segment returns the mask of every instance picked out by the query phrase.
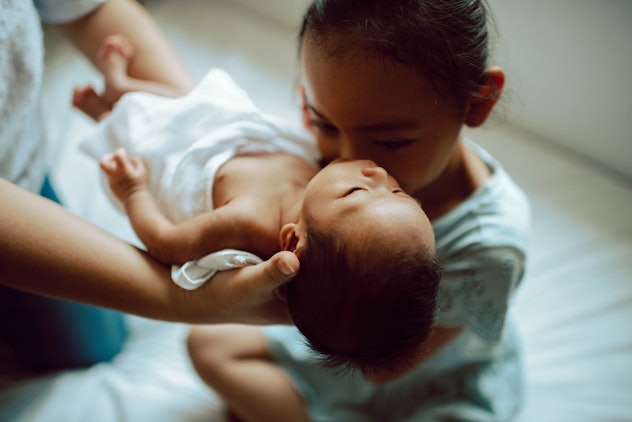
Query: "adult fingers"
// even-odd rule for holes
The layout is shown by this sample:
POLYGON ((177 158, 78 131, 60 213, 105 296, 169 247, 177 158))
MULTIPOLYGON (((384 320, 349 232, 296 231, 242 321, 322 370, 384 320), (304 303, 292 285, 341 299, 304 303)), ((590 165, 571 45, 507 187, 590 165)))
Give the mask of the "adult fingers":
POLYGON ((180 309, 189 314, 180 319, 187 320, 193 319, 203 323, 222 323, 233 322, 251 324, 292 324, 291 318, 286 303, 277 292, 279 288, 292 279, 298 271, 300 265, 297 257, 292 252, 284 251, 276 254, 268 260, 262 263, 216 274, 213 279, 200 288, 198 293, 192 297, 187 295, 185 305, 180 309))
POLYGON ((280 251, 268 260, 269 265, 265 267, 264 274, 264 278, 270 286, 274 286, 276 288, 290 281, 297 273, 300 267, 300 263, 297 256, 293 253, 289 251, 280 251))

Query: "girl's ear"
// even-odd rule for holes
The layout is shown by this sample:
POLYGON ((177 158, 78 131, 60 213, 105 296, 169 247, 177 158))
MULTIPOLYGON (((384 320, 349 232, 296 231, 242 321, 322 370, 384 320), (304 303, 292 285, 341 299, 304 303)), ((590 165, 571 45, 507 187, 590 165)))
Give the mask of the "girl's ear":
POLYGON ((500 97, 505 81, 505 75, 502 69, 498 67, 493 67, 485 72, 482 79, 482 83, 478 91, 470 98, 470 102, 467 114, 464 123, 470 127, 477 127, 482 125, 486 120, 500 97))

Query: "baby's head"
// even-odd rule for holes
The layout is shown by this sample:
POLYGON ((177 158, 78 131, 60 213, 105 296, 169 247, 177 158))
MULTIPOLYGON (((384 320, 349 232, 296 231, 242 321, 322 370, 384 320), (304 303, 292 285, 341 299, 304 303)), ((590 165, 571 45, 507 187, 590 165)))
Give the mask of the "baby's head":
POLYGON ((300 273, 286 286, 288 305, 295 324, 305 336, 313 349, 322 355, 326 366, 357 369, 367 375, 401 372, 412 366, 420 356, 423 344, 429 335, 434 321, 435 305, 440 273, 434 250, 434 238, 430 222, 417 202, 401 190, 395 180, 370 160, 336 160, 316 175, 306 189, 301 216, 297 224, 285 226, 281 234, 283 248, 296 251, 301 261, 300 273))

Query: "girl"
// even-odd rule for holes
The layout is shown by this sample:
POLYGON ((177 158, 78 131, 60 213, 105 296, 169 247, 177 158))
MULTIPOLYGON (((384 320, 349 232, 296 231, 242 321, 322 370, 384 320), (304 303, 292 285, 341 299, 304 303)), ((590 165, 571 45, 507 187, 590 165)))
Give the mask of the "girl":
POLYGON ((302 344, 299 332, 290 327, 198 327, 188 337, 192 361, 203 379, 224 397, 232 411, 245 420, 323 420, 350 421, 361 420, 418 421, 451 420, 484 421, 511 420, 519 406, 521 390, 521 368, 518 342, 507 314, 510 298, 522 277, 525 265, 529 212, 527 198, 495 159, 461 134, 464 126, 482 126, 500 97, 505 79, 502 69, 489 66, 486 4, 478 0, 393 0, 389 1, 315 0, 306 11, 300 33, 303 78, 301 90, 304 123, 312 132, 324 157, 371 158, 393 175, 406 192, 421 202, 432 223, 443 274, 440 287, 438 316, 429 343, 414 368, 403 372, 339 377, 323 368, 302 344))

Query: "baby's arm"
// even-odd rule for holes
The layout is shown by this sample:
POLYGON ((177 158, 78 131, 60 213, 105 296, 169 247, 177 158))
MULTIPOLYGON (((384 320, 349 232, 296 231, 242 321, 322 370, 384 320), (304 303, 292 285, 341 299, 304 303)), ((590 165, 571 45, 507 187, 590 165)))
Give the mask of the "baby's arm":
POLYGON ((221 396, 231 411, 244 421, 270 422, 294 422, 309 421, 303 399, 294 387, 288 374, 274 362, 268 350, 265 338, 260 327, 243 325, 214 325, 194 327, 189 336, 187 344, 192 363, 201 378, 221 396))
POLYGON ((104 156, 100 162, 100 166, 107 176, 110 188, 115 195, 123 204, 134 230, 151 255, 160 262, 167 264, 180 264, 222 249, 231 248, 246 250, 265 257, 274 253, 265 253, 252 247, 252 240, 270 236, 260 230, 256 221, 249 217, 249 213, 244 213, 238 203, 224 206, 177 224, 168 219, 161 211, 149 191, 149 183, 147 169, 141 158, 129 155, 124 149, 119 149, 115 153, 104 156))
POLYGON ((124 206, 133 228, 152 256, 165 263, 170 263, 157 256, 157 251, 166 258, 169 254, 165 249, 171 246, 175 247, 178 245, 160 244, 161 232, 170 229, 173 224, 169 219, 164 216, 151 196, 149 190, 149 177, 146 165, 139 157, 131 156, 123 149, 118 149, 113 153, 103 156, 100 161, 100 166, 106 175, 111 191, 121 202, 124 206))

